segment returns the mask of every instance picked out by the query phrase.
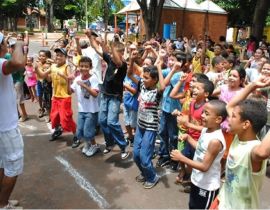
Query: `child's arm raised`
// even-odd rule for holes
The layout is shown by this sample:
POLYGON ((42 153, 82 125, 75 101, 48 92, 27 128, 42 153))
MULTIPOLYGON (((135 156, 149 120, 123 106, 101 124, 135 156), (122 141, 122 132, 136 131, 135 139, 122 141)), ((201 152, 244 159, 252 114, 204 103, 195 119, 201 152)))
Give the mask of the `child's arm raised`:
POLYGON ((102 57, 103 57, 103 53, 100 49, 98 44, 97 43, 95 39, 92 35, 92 33, 91 35, 92 31, 88 29, 85 31, 86 36, 89 38, 89 39, 91 47, 102 57))
POLYGON ((270 85, 270 77, 260 76, 257 80, 251 83, 250 83, 242 90, 235 96, 232 99, 227 105, 226 108, 229 116, 230 114, 231 116, 232 110, 238 103, 247 98, 249 94, 255 90, 257 88, 262 88, 270 85))
POLYGON ((179 91, 183 83, 184 83, 188 76, 188 74, 183 74, 177 84, 175 85, 170 94, 170 97, 174 99, 181 99, 185 97, 185 92, 183 92, 179 93, 179 91))
POLYGON ((221 143, 218 139, 215 139, 211 140, 208 146, 206 153, 202 162, 195 161, 188 158, 184 156, 181 152, 177 150, 173 150, 170 155, 172 159, 172 160, 179 161, 180 161, 194 168, 203 172, 207 172, 220 151, 221 151, 223 147, 221 143))
POLYGON ((135 60, 137 57, 138 53, 137 51, 133 51, 131 54, 130 60, 130 64, 127 71, 127 75, 134 83, 138 84, 139 82, 139 80, 133 76, 133 68, 135 60))
POLYGON ((162 61, 161 59, 157 65, 158 72, 159 78, 159 85, 158 90, 159 92, 163 92, 166 86, 165 87, 164 78, 162 72, 163 59, 162 61))
POLYGON ((258 164, 261 165, 261 162, 266 159, 270 156, 270 132, 268 132, 266 136, 263 139, 260 145, 256 146, 252 149, 251 155, 251 159, 253 167, 253 172, 254 170, 254 164, 258 164))

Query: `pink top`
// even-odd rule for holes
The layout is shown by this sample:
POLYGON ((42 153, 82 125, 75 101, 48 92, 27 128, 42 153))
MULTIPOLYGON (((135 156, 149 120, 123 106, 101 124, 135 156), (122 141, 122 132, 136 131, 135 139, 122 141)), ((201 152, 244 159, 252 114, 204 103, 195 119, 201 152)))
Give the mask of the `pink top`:
MULTIPOLYGON (((229 88, 227 84, 220 86, 221 92, 219 98, 219 99, 223 101, 227 104, 229 101, 243 89, 241 88, 237 90, 232 90, 234 91, 229 90, 229 88)), ((222 130, 224 130, 224 131, 228 132, 229 127, 227 118, 221 125, 222 130)))
POLYGON ((25 69, 26 79, 26 83, 28 87, 31 87, 36 85, 37 83, 37 77, 33 67, 26 66, 25 69))

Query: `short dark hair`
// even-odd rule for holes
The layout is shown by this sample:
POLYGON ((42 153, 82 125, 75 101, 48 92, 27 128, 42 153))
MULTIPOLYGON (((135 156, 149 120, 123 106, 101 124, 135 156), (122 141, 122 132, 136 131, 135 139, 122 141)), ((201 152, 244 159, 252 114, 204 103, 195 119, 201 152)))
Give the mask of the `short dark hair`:
POLYGON ((218 100, 214 99, 216 100, 210 100, 208 103, 212 105, 213 107, 214 105, 215 110, 217 115, 222 117, 222 121, 224 121, 227 117, 228 116, 226 108, 226 103, 224 101, 218 100))
POLYGON ((145 72, 149 73, 150 77, 157 80, 158 82, 159 79, 158 74, 158 70, 156 66, 152 65, 152 66, 145 67, 143 68, 143 72, 145 72))
POLYGON ((208 79, 204 79, 200 78, 202 79, 197 79, 197 82, 202 83, 204 87, 202 88, 204 88, 204 92, 209 94, 209 96, 211 96, 214 90, 214 86, 213 82, 208 79))
POLYGON ((201 79, 203 79, 207 80, 210 78, 206 77, 208 76, 202 73, 195 73, 191 76, 194 77, 198 80, 197 81, 201 79))
POLYGON ((253 131, 256 133, 258 133, 263 127, 266 124, 267 120, 267 109, 265 103, 264 103, 261 101, 256 100, 252 99, 246 99, 237 104, 239 107, 241 111, 240 112, 240 116, 242 121, 248 120, 251 123, 253 131))
POLYGON ((216 56, 212 59, 212 63, 211 63, 214 68, 215 66, 215 65, 220 63, 224 61, 224 58, 220 56, 216 56))
POLYGON ((80 63, 85 62, 85 63, 89 63, 91 69, 92 67, 92 62, 91 58, 87 57, 88 56, 84 56, 80 58, 82 59, 79 60, 79 66, 80 64, 80 63))

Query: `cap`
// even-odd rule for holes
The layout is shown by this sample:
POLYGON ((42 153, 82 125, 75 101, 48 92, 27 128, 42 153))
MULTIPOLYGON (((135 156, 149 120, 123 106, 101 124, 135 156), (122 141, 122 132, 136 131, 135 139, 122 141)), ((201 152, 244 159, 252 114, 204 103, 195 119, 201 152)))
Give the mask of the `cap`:
POLYGON ((58 48, 53 51, 57 53, 58 52, 59 52, 65 55, 66 57, 67 55, 67 51, 63 48, 58 48))
POLYGON ((4 38, 3 32, 2 34, 0 31, 0 43, 2 43, 4 38))

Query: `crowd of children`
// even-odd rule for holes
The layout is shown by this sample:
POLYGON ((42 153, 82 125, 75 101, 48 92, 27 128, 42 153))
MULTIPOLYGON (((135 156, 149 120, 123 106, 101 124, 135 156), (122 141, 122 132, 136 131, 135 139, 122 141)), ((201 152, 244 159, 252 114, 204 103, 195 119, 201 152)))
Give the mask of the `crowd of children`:
MULTIPOLYGON (((254 52, 241 51, 239 56, 232 47, 224 42, 211 45, 208 39, 190 42, 186 37, 182 41, 160 40, 151 39, 142 43, 126 42, 126 46, 118 40, 108 41, 106 35, 104 39, 93 31, 86 29, 85 33, 88 43, 75 36, 68 40, 61 40, 51 48, 56 55, 52 60, 50 51, 41 50, 36 60, 29 56, 26 58, 25 79, 32 101, 39 103, 39 117, 49 116, 47 120, 54 129, 51 140, 56 140, 64 131, 74 133, 72 148, 78 147, 83 139, 85 142, 81 152, 90 158, 101 149, 95 140, 96 130, 100 125, 105 139, 105 147, 102 154, 108 154, 116 143, 120 147, 122 160, 129 157, 128 144, 133 148, 133 158, 139 170, 139 174, 135 178, 136 182, 141 182, 146 190, 153 187, 161 180, 154 168, 169 166, 172 171, 179 172, 175 182, 184 185, 184 192, 190 193, 189 208, 201 209, 205 208, 259 208, 258 193, 261 187, 266 167, 266 160, 270 154, 270 136, 266 134, 269 128, 269 108, 270 64, 264 50, 260 47, 254 52), (73 113, 71 103, 72 92, 76 94, 78 114, 76 125, 72 118, 73 113), (118 118, 123 101, 124 121, 127 135, 126 138, 118 118), (156 152, 155 145, 158 136, 160 140, 159 148, 156 152), (153 159, 157 153, 159 157, 154 167, 153 159), (260 142, 259 137, 264 138, 260 142)), ((13 78, 16 87, 25 80, 22 74, 13 78)), ((21 105, 22 90, 16 94, 20 107, 21 105)), ((27 118, 25 108, 21 107, 23 121, 27 118)))

